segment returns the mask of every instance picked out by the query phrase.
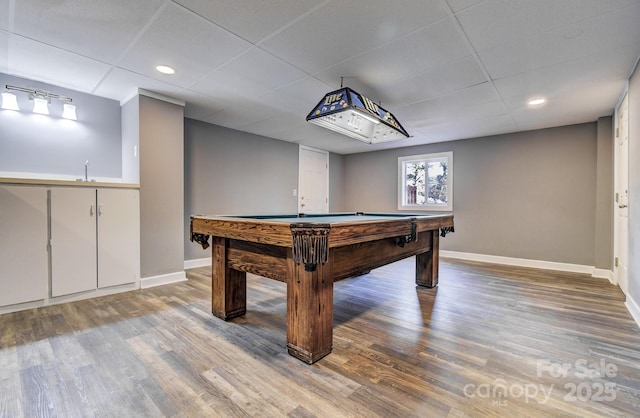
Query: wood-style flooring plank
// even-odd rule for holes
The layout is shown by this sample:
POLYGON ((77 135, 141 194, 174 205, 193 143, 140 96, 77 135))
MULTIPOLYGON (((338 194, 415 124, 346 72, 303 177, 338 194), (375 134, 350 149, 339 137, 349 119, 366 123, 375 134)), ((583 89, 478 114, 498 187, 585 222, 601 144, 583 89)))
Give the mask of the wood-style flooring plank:
POLYGON ((439 287, 430 289, 415 286, 415 260, 410 258, 334 284, 334 352, 310 366, 286 354, 286 284, 248 274, 246 315, 226 322, 211 315, 210 268, 189 269, 187 282, 2 315, 0 319, 0 417, 163 417, 393 417, 640 417, 640 330, 625 308, 623 292, 606 281, 578 274, 441 259, 439 287), (608 386, 607 399, 598 391, 608 386))

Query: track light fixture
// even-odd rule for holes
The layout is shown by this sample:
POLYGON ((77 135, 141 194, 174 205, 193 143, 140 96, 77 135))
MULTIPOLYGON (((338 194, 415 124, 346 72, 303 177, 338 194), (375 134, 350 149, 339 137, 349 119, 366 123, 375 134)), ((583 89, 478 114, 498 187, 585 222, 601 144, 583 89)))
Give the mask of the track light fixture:
POLYGON ((41 89, 27 88, 9 85, 5 85, 6 91, 2 93, 2 109, 16 110, 20 110, 17 101, 16 95, 9 91, 15 91, 27 93, 30 100, 34 101, 33 109, 33 113, 49 115, 49 105, 52 99, 62 101, 64 108, 62 117, 66 119, 77 120, 76 107, 72 103, 72 98, 52 93, 41 89))

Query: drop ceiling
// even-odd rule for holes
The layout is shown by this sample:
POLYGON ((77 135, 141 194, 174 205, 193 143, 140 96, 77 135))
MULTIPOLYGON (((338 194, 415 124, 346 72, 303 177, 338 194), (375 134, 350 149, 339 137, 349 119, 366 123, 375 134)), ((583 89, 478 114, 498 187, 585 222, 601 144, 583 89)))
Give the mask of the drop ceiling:
POLYGON ((313 0, 0 0, 0 72, 122 101, 141 88, 185 101, 186 117, 260 135, 346 154, 587 122, 612 114, 640 55, 640 0, 403 0, 313 0), (341 82, 392 111, 412 137, 392 143, 366 144, 305 122, 306 115, 325 93, 340 88, 341 82), (173 66, 177 73, 168 76, 154 70, 158 64, 173 66), (528 99, 545 96, 547 103, 534 109, 527 106, 528 99))

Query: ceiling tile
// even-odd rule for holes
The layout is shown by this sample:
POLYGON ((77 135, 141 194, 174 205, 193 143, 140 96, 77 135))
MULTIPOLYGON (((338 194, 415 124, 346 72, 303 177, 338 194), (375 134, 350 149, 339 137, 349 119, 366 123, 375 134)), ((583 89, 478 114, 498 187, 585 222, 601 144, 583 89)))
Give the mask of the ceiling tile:
POLYGON ((280 136, 280 138, 292 142, 301 144, 319 149, 337 152, 342 152, 341 150, 345 149, 354 145, 366 150, 368 145, 360 141, 354 139, 308 123, 306 127, 289 132, 284 131, 280 136))
POLYGON ((393 13, 389 12, 390 3, 383 0, 354 0, 347 2, 334 0, 294 23, 263 43, 262 47, 298 67, 310 73, 315 73, 396 39, 447 17, 448 9, 440 2, 426 2, 422 0, 405 0, 401 7, 393 7, 393 13))
POLYGON ((306 74, 263 50, 253 47, 242 55, 230 61, 189 88, 216 97, 238 94, 248 97, 257 97, 277 88, 291 83, 306 76, 306 74))
POLYGON ((612 80, 602 80, 598 82, 586 83, 549 100, 544 106, 532 109, 524 105, 514 107, 511 113, 518 126, 519 130, 525 130, 595 121, 600 117, 613 115, 614 107, 626 85, 626 78, 618 81, 612 80), (575 106, 578 102, 581 106, 575 106))
POLYGON ((0 72, 120 100, 141 88, 186 101, 186 117, 340 153, 361 152, 591 121, 611 113, 640 54, 640 0, 407 0, 393 4, 379 0, 215 0, 86 1, 76 0, 0 0, 0 72), (306 114, 330 91, 339 88, 341 76, 346 84, 392 111, 413 137, 406 140, 371 146, 305 122, 306 114), (524 104, 532 94, 543 93, 550 101, 535 113, 524 104), (174 66, 178 73, 170 77, 154 70, 160 63, 174 66))
MULTIPOLYGON (((389 142, 374 144, 368 144, 346 136, 342 136, 342 140, 340 142, 331 145, 331 151, 341 154, 351 154, 365 152, 372 152, 392 148, 396 148, 404 146, 406 140, 393 141, 389 142)), ((322 143, 314 146, 322 149, 322 143)))
POLYGON ((352 139, 343 135, 337 134, 331 131, 306 122, 305 118, 300 118, 298 115, 285 112, 282 112, 270 118, 243 126, 242 129, 253 133, 296 143, 303 143, 308 146, 325 147, 323 149, 351 141, 352 139))
POLYGON ((423 102, 415 103, 410 106, 403 106, 394 110, 394 114, 401 122, 405 128, 411 134, 411 129, 419 129, 423 126, 428 126, 434 123, 440 123, 453 117, 459 120, 463 110, 468 115, 473 109, 482 110, 485 105, 499 102, 499 98, 494 89, 489 83, 485 83, 454 92, 451 94, 431 99, 423 102))
POLYGON ((207 122, 235 129, 247 125, 274 117, 278 115, 283 111, 279 109, 274 105, 273 106, 262 103, 258 103, 250 100, 240 102, 236 102, 231 106, 202 119, 207 122))
POLYGON ((629 75, 629 68, 633 67, 635 63, 634 57, 640 56, 640 43, 619 49, 599 51, 595 54, 577 58, 543 68, 494 81, 497 91, 510 107, 524 106, 527 101, 534 97, 545 97, 549 99, 560 97, 570 91, 580 89, 584 86, 602 79, 626 80, 629 75))
POLYGON ((0 0, 0 30, 7 31, 9 31, 9 27, 10 5, 10 0, 0 0))
MULTIPOLYGON (((444 19, 423 29, 355 57, 316 74, 316 77, 328 83, 337 83, 341 77, 345 77, 346 86, 356 75, 359 82, 370 87, 368 94, 375 95, 377 89, 382 86, 387 85, 470 55, 471 52, 451 19, 444 19)), ((379 100, 388 100, 388 97, 380 97, 379 100)))
POLYGON ((200 120, 208 116, 221 111, 229 106, 226 103, 218 101, 210 97, 191 90, 186 90, 175 96, 178 98, 186 102, 185 109, 185 117, 200 120))
POLYGON ((484 83, 488 81, 482 69, 473 57, 467 57, 432 70, 423 73, 397 83, 386 85, 381 89, 385 98, 394 104, 400 104, 402 105, 426 100, 436 97, 446 95, 465 88, 484 83))
POLYGON ((428 143, 448 141, 467 138, 480 137, 505 133, 518 131, 518 127, 510 115, 502 114, 493 114, 493 115, 481 117, 473 117, 461 123, 451 120, 442 123, 424 127, 415 131, 415 137, 418 143, 428 143))
POLYGON ((252 43, 256 43, 285 26, 291 21, 311 10, 320 3, 316 0, 228 0, 224 1, 198 0, 173 0, 198 14, 206 19, 247 40, 252 43))
POLYGON ((450 108, 447 113, 441 106, 436 111, 432 108, 426 110, 423 117, 417 120, 408 119, 402 122, 411 135, 415 132, 423 131, 426 129, 435 129, 448 131, 448 134, 454 134, 460 130, 463 126, 472 126, 482 120, 489 120, 495 118, 507 118, 509 116, 502 102, 496 100, 488 102, 472 104, 468 106, 463 106, 460 102, 455 106, 455 110, 450 108), (451 114, 454 114, 456 119, 465 122, 463 123, 457 122, 451 118, 451 114), (449 126, 459 126, 453 129, 449 126), (407 128, 408 124, 411 128, 407 128))
MULTIPOLYGON (((282 112, 270 118, 248 124, 243 126, 242 129, 249 132, 274 138, 281 138, 281 134, 288 132, 304 133, 309 131, 307 122, 296 115, 286 112, 282 112)), ((296 138, 294 136, 290 138, 296 138)))
POLYGON ((452 10, 454 12, 458 12, 467 8, 474 6, 483 2, 488 1, 486 0, 447 0, 447 2, 452 10))
POLYGON ((121 55, 140 29, 144 26, 164 2, 163 0, 148 0, 142 1, 116 0, 91 2, 91 8, 82 0, 51 1, 31 0, 15 1, 15 9, 14 32, 29 38, 46 40, 46 43, 77 54, 112 63, 121 55))
POLYGON ((140 88, 173 97, 183 90, 182 88, 166 83, 135 73, 118 68, 112 68, 92 93, 105 97, 120 101, 127 98, 136 92, 140 88))
POLYGON ((491 77, 497 79, 589 55, 597 53, 601 51, 619 48, 637 43, 640 38, 640 2, 635 6, 613 12, 591 21, 585 21, 570 27, 543 34, 538 37, 528 39, 522 42, 505 44, 480 53, 480 57, 491 77), (580 32, 580 36, 574 37, 566 35, 580 32))
POLYGON ((9 34, 0 30, 0 72, 7 73, 9 72, 8 67, 8 62, 9 40, 9 34))
POLYGON ((19 36, 13 35, 10 40, 9 72, 20 76, 65 87, 84 92, 91 92, 102 77, 109 70, 109 66, 103 63, 19 36))
POLYGON ((637 0, 558 0, 495 0, 486 2, 457 14, 457 18, 472 44, 477 51, 483 51, 503 44, 543 35, 547 32, 552 31, 637 3, 637 0))
POLYGON ((172 67, 177 71, 172 77, 172 83, 186 88, 233 57, 237 56, 250 47, 249 43, 175 4, 169 3, 160 15, 123 58, 119 66, 128 70, 161 80, 163 75, 154 70, 157 65, 167 65, 172 67))
POLYGON ((350 142, 355 140, 351 138, 311 124, 306 122, 306 125, 295 129, 282 131, 277 133, 277 137, 284 140, 310 146, 325 150, 335 150, 345 143, 350 142))
POLYGON ((256 101, 267 104, 270 103, 296 114, 300 119, 305 120, 306 116, 316 105, 331 89, 325 84, 312 77, 307 77, 268 93, 260 97, 256 98, 256 101))

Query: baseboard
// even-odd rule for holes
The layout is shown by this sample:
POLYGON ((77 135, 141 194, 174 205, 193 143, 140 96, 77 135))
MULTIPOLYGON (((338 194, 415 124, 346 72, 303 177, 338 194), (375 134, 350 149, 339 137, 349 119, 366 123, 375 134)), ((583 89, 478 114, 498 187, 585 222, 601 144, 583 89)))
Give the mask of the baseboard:
MULTIPOLYGON (((452 251, 440 250, 440 256, 443 257, 499 264, 562 271, 590 274, 593 277, 606 279, 614 285, 613 271, 604 269, 600 269, 590 266, 553 262, 497 256, 452 251)), ((211 257, 197 259, 184 261, 184 268, 187 269, 211 266, 211 257)))
POLYGON ((48 300, 39 300, 37 301, 29 302, 12 305, 9 305, 0 307, 0 315, 16 312, 24 310, 37 308, 49 305, 48 300))
POLYGON ((627 295, 625 305, 638 326, 640 327, 640 307, 636 302, 631 296, 627 295))
POLYGON ((78 301, 116 294, 136 290, 140 287, 137 281, 132 283, 103 288, 94 289, 87 291, 66 295, 54 297, 47 297, 41 300, 0 307, 0 315, 7 313, 15 312, 47 306, 78 301))
POLYGON ((140 280, 140 288, 143 289, 174 283, 185 281, 187 280, 185 271, 180 271, 178 272, 161 275, 142 278, 140 280))
POLYGON ((185 260, 184 262, 184 266, 185 270, 188 269, 210 266, 211 266, 212 261, 210 256, 205 258, 190 260, 185 260))
POLYGON ((614 275, 612 270, 610 270, 594 268, 593 271, 592 276, 594 277, 607 279, 611 284, 616 284, 614 279, 614 275))
MULTIPOLYGON (((439 255, 442 257, 507 265, 522 267, 526 267, 569 272, 589 274, 593 277, 606 279, 611 283, 615 285, 614 275, 612 270, 600 269, 590 266, 534 260, 469 253, 441 250, 439 255)), ((625 305, 635 322, 640 328, 640 307, 632 297, 627 294, 625 305)))
POLYGON ((524 259, 490 255, 441 250, 439 256, 457 259, 507 265, 550 270, 588 274, 593 277, 606 278, 613 283, 613 273, 607 270, 597 269, 593 266, 580 265, 576 264, 554 262, 539 260, 524 259))

